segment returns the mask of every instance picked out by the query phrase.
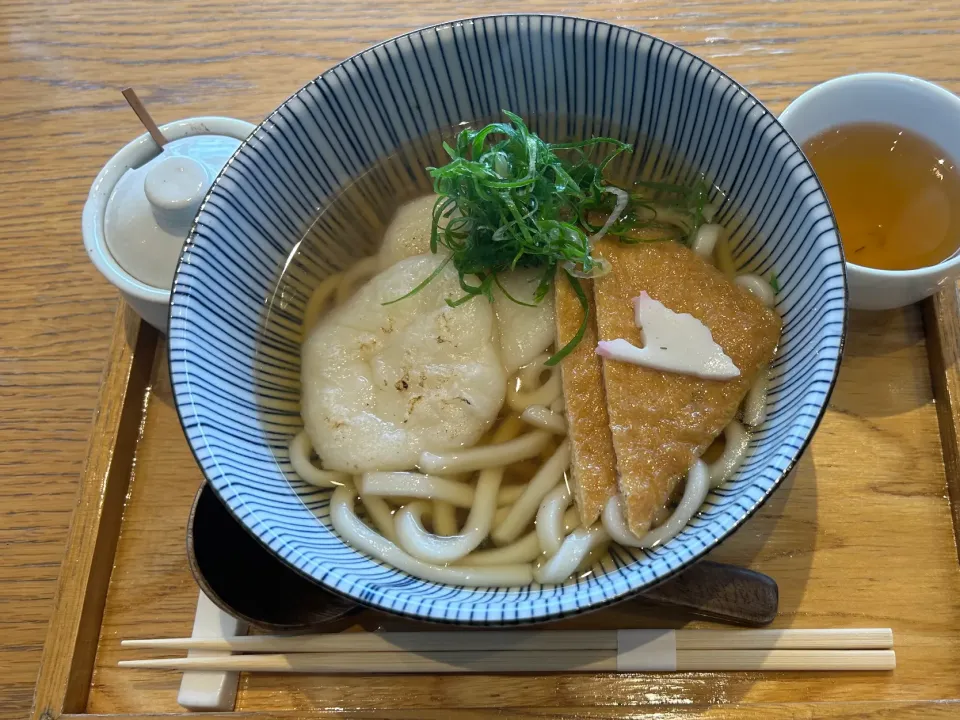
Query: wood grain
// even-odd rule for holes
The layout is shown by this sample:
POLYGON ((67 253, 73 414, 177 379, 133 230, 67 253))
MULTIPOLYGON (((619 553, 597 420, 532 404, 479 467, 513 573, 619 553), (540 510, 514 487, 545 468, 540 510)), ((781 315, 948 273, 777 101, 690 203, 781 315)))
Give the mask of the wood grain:
MULTIPOLYGON (((938 720, 956 717, 960 709, 960 702, 951 701, 936 704, 909 702, 861 702, 830 705, 812 702, 745 704, 675 706, 671 705, 655 705, 636 711, 614 706, 589 708, 574 705, 547 709, 510 709, 509 714, 481 709, 459 709, 456 713, 457 720, 486 720, 492 717, 508 717, 514 720, 534 720, 559 717, 569 720, 638 720, 642 719, 697 720, 705 718, 712 720, 809 720, 813 718, 829 718, 833 720, 938 720)), ((321 720, 332 718, 339 720, 450 720, 450 709, 432 710, 346 711, 338 710, 322 711, 304 709, 292 711, 271 712, 271 720, 321 720)), ((62 715, 63 720, 170 720, 170 715, 146 713, 113 715, 62 715)), ((252 716, 229 713, 203 713, 204 720, 235 720, 252 716)))
POLYGON ((922 306, 928 344, 929 360, 941 436, 943 441, 944 462, 953 517, 953 524, 957 549, 960 554, 960 296, 960 286, 956 285, 923 302, 922 306))
MULTIPOLYGON (((459 16, 518 10, 517 3, 369 0, 363 4, 305 0, 235 3, 224 0, 170 0, 161 6, 147 1, 58 0, 44 3, 1 0, 0 155, 7 169, 0 181, 0 238, 4 252, 0 271, 0 466, 0 668, 0 717, 21 718, 28 712, 54 589, 112 327, 116 294, 85 259, 78 224, 90 181, 109 156, 141 128, 118 94, 124 85, 135 85, 159 122, 200 114, 223 114, 257 122, 307 79, 365 46, 417 26, 459 16)), ((900 549, 914 538, 924 549, 938 544, 949 522, 943 503, 946 491, 917 315, 912 312, 861 318, 833 412, 789 489, 780 491, 762 521, 751 522, 719 557, 757 555, 763 568, 811 579, 784 593, 785 622, 827 625, 837 611, 848 624, 865 624, 879 595, 885 612, 901 611, 922 630, 913 659, 951 618, 931 608, 924 623, 910 606, 913 588, 892 588, 880 567, 859 569, 846 583, 837 580, 856 547, 901 567, 914 561, 900 549), (877 501, 885 512, 851 542, 826 503, 861 504, 860 492, 877 501), (876 382, 879 393, 857 392, 852 381, 889 356, 892 362, 876 382), (909 529, 888 514, 903 505, 904 512, 921 509, 909 529), (775 548, 765 548, 759 538, 772 531, 784 536, 775 548), (819 599, 844 595, 820 615, 819 599), (899 327, 896 339, 881 337, 886 323, 899 327), (816 491, 799 492, 815 476, 816 491)), ((776 111, 811 85, 835 75, 864 70, 888 70, 920 75, 960 91, 960 57, 955 47, 960 11, 958 3, 904 3, 897 0, 799 0, 795 2, 694 0, 600 1, 572 5, 533 0, 524 10, 593 16, 649 31, 696 52, 735 76, 776 111)), ((921 558, 913 570, 926 601, 948 591, 937 557, 921 558)), ((170 600, 148 602, 152 612, 181 611, 190 581, 181 567, 169 567, 170 600)), ((937 670, 927 677, 893 682, 900 692, 945 697, 956 691, 948 682, 937 690, 937 670)), ((162 574, 167 555, 182 557, 181 537, 172 529, 144 569, 162 574)), ((162 467, 193 487, 200 477, 188 457, 176 455, 162 467)), ((596 695, 591 685, 576 702, 550 699, 556 711, 615 696, 613 690, 596 695)), ((700 698, 730 700, 726 683, 707 678, 700 684, 700 698)), ((664 701, 687 701, 692 680, 680 689, 661 688, 664 701)), ((244 701, 265 704, 270 688, 245 688, 244 701)), ((944 664, 957 651, 952 635, 932 659, 944 664)), ((299 708, 324 698, 310 687, 296 695, 299 708)), ((161 498, 161 508, 176 515, 178 500, 161 498)), ((641 686, 628 685, 618 692, 642 692, 641 686)), ((859 706, 850 713, 872 713, 871 706, 859 706)), ((438 701, 427 686, 424 701, 438 701)), ((479 696, 492 703, 495 689, 479 696)), ((107 693, 94 687, 93 701, 107 693)))

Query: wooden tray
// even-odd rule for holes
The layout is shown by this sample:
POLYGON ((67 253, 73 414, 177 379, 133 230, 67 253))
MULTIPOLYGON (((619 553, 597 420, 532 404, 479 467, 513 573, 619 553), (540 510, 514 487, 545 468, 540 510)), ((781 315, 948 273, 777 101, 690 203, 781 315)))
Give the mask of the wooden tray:
MULTIPOLYGON (((958 297, 953 289, 919 307, 884 313, 851 313, 843 369, 829 409, 813 443, 790 478, 755 517, 710 557, 755 568, 774 577, 780 585, 779 627, 889 626, 894 629, 899 668, 888 674, 828 674, 695 673, 670 675, 418 676, 343 677, 271 675, 241 676, 236 713, 215 714, 217 718, 385 717, 427 718, 477 718, 497 714, 513 717, 634 717, 774 719, 819 717, 870 718, 960 717, 960 575, 955 538, 960 502, 960 393, 958 297)), ((175 703, 180 674, 116 669, 121 638, 189 635, 198 594, 183 552, 185 525, 190 504, 202 478, 183 437, 172 402, 164 339, 122 305, 118 316, 40 674, 34 718, 89 717, 157 718, 184 711, 175 703)), ((561 624, 570 627, 641 627, 674 622, 635 600, 561 624)), ((360 619, 365 627, 411 625, 368 612, 360 619)))

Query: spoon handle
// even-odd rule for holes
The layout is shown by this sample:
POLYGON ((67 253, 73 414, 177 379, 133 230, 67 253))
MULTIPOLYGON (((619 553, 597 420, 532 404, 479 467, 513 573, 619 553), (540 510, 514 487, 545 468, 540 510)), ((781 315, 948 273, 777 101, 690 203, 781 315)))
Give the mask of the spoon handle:
POLYGON ((701 561, 672 578, 642 593, 641 597, 655 603, 680 609, 695 615, 717 621, 746 626, 762 626, 771 622, 777 614, 778 604, 778 586, 772 578, 762 573, 729 564, 706 561, 701 561))

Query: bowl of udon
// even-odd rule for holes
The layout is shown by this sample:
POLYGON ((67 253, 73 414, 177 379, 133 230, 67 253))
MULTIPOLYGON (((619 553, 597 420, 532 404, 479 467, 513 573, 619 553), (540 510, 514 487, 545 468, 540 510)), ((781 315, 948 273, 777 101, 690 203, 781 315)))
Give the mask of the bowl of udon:
POLYGON ((490 626, 541 621, 601 607, 662 581, 701 557, 755 513, 793 467, 819 423, 835 381, 844 340, 846 287, 836 227, 822 188, 799 148, 762 104, 724 73, 686 51, 648 35, 601 22, 556 16, 514 15, 471 19, 418 30, 370 48, 328 70, 298 91, 264 121, 225 166, 198 214, 178 267, 171 304, 169 354, 175 401, 188 442, 209 483, 247 530, 287 565, 334 592, 386 611, 434 621, 490 626))

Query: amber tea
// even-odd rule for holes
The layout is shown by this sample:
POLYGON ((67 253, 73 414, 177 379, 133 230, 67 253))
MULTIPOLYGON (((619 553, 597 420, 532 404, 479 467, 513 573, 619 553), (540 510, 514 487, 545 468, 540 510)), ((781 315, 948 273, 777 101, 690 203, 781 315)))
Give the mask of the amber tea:
POLYGON ((871 123, 858 123, 828 129, 806 142, 803 148, 823 185, 835 213, 846 258, 849 262, 883 270, 909 270, 935 265, 951 256, 960 246, 960 175, 952 158, 928 140, 910 131, 891 125, 871 123))

